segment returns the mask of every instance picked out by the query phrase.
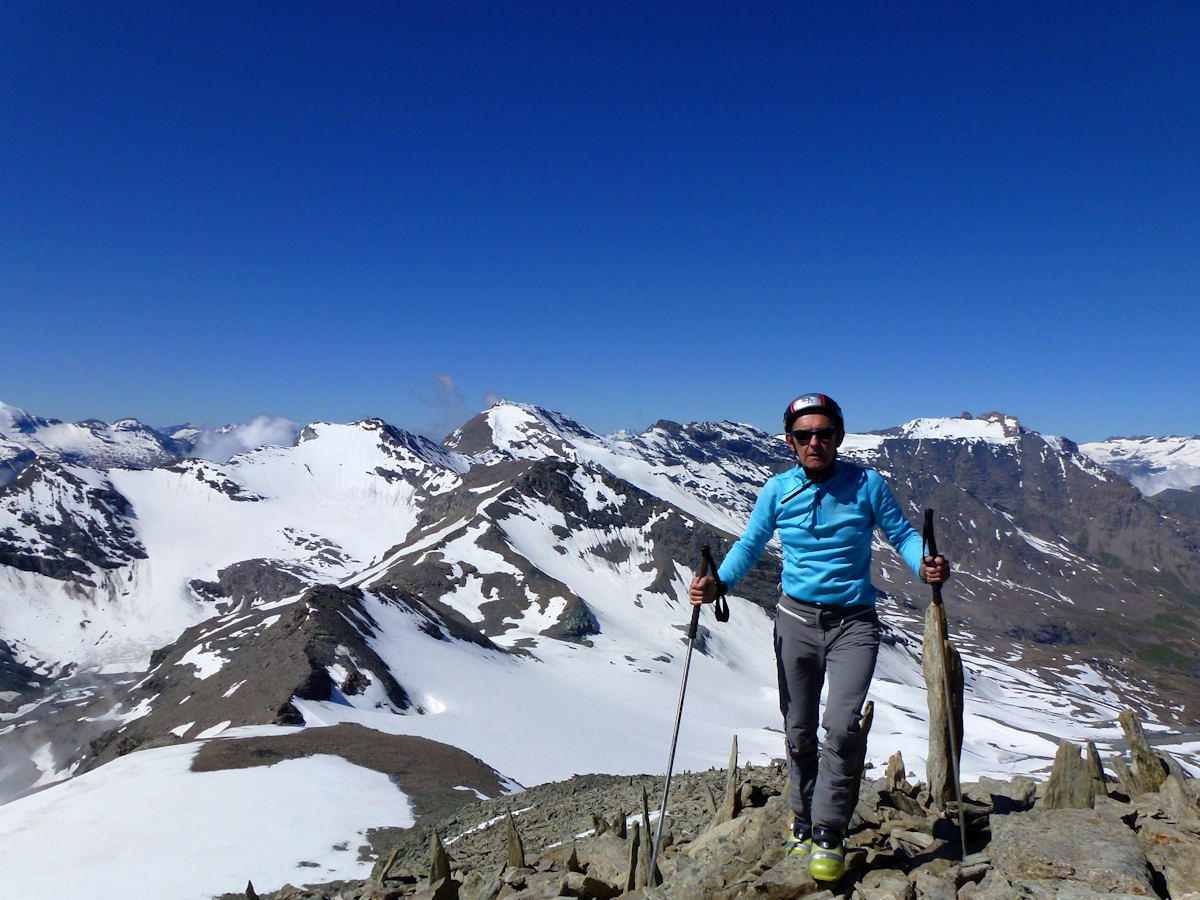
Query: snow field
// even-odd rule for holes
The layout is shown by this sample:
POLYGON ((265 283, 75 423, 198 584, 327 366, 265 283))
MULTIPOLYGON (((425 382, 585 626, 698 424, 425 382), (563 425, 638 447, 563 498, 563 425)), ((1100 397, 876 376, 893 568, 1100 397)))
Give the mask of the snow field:
POLYGON ((290 760, 267 767, 197 773, 189 769, 200 742, 135 752, 86 774, 0 807, 0 839, 8 862, 0 868, 0 896, 15 898, 55 896, 62 891, 64 872, 81 879, 91 900, 206 900, 217 893, 241 889, 251 878, 257 890, 274 890, 289 882, 296 883, 362 877, 371 865, 356 861, 366 827, 387 823, 404 828, 414 823, 410 802, 385 775, 327 755, 290 760))

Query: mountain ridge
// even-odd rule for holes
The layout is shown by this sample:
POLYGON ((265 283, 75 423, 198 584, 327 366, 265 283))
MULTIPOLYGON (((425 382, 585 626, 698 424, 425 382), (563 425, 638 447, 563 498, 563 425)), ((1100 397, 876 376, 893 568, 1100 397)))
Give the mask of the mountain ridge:
MULTIPOLYGON (((71 543, 21 544, 23 531, 61 516, 115 530, 127 523, 145 556, 119 561, 103 578, 64 565, 58 577, 0 564, 0 588, 27 601, 0 609, 0 761, 7 745, 22 757, 0 785, 9 797, 37 788, 69 794, 70 782, 159 747, 226 746, 292 730, 361 726, 382 734, 421 736, 465 752, 513 783, 532 784, 584 771, 654 771, 661 763, 663 716, 675 704, 688 614, 686 586, 704 544, 721 556, 736 539, 764 480, 792 464, 779 437, 733 422, 679 424, 662 419, 638 435, 601 435, 561 413, 505 401, 475 416, 439 444, 375 419, 304 426, 291 446, 252 449, 221 463, 185 457, 146 468, 91 469, 77 478, 123 497, 133 515, 73 498, 44 509, 24 482, 0 486, 0 538, 35 556, 52 549, 70 563, 87 563, 71 543)), ((1072 442, 1028 431, 1015 417, 999 414, 972 420, 916 420, 885 432, 846 436, 845 458, 879 468, 913 523, 928 505, 938 511, 939 542, 956 567, 946 606, 969 673, 965 765, 969 772, 1044 772, 1063 734, 1109 747, 1119 740, 1115 711, 1133 705, 1154 731, 1180 730, 1197 719, 1193 536, 1129 484, 1082 455, 1072 442)), ((733 595, 730 623, 702 625, 691 670, 693 706, 681 737, 681 765, 704 768, 733 729, 750 758, 766 762, 780 751, 769 634, 779 575, 779 549, 772 545, 733 595)), ((904 742, 925 715, 918 649, 927 594, 893 553, 879 544, 874 571, 886 633, 873 690, 879 734, 904 742)), ((24 466, 34 474, 68 466, 45 452, 24 466)))

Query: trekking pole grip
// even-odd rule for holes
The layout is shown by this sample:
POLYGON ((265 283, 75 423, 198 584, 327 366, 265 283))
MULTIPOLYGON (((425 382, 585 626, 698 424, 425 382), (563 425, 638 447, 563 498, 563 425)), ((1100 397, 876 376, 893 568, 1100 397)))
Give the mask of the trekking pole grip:
MULTIPOLYGON (((925 546, 926 554, 936 560, 938 555, 934 530, 934 512, 933 508, 926 508, 925 513, 923 539, 925 546)), ((941 583, 931 584, 933 602, 938 605, 942 604, 941 583)))
MULTIPOLYGON (((697 577, 702 578, 707 575, 711 564, 714 572, 716 567, 712 562, 711 552, 709 548, 706 544, 702 549, 702 557, 697 577)), ((688 638, 689 642, 694 641, 697 635, 701 608, 700 604, 692 606, 692 614, 688 634, 688 638)))

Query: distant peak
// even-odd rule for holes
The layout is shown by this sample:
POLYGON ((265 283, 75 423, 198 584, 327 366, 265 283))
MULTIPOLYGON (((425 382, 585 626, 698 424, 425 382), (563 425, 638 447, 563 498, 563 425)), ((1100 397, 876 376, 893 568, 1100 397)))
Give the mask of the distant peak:
POLYGON ((919 418, 900 426, 894 433, 904 437, 920 439, 940 439, 953 440, 960 439, 996 442, 1010 442, 1027 433, 1015 416, 993 411, 975 417, 965 414, 959 417, 919 418))
POLYGON ((990 411, 979 416, 977 420, 999 425, 1006 437, 1016 437, 1027 432, 1016 417, 997 411, 990 411))

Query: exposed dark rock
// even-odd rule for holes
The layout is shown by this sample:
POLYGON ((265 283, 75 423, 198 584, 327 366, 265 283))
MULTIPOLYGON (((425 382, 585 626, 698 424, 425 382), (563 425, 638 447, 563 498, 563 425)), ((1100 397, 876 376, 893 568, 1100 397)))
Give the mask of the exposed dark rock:
POLYGON ((192 771, 203 772, 271 765, 286 760, 322 754, 339 756, 354 764, 381 772, 389 776, 403 793, 411 798, 419 818, 436 820, 451 813, 475 796, 471 791, 497 798, 505 793, 505 784, 496 772, 476 758, 459 749, 424 738, 406 735, 388 735, 353 723, 315 728, 307 728, 291 734, 205 741, 191 764, 192 771))
POLYGON ((27 701, 30 695, 37 694, 50 684, 51 679, 28 666, 17 661, 10 646, 0 638, 0 712, 14 710, 27 701), (17 696, 9 698, 3 696, 10 693, 17 696))
POLYGON ((219 617, 187 630, 177 642, 153 654, 154 669, 124 701, 130 706, 153 701, 153 711, 94 740, 85 765, 90 768, 167 734, 187 723, 194 723, 182 737, 192 737, 207 729, 260 723, 303 724, 303 716, 292 702, 294 698, 322 701, 337 700, 340 692, 329 671, 340 665, 362 693, 362 678, 378 682, 395 711, 409 708, 411 700, 367 641, 377 627, 364 608, 360 591, 320 584, 308 590, 298 602, 279 613, 254 609, 242 614, 219 617), (198 666, 212 666, 213 672, 202 673, 198 666))
POLYGON ((172 461, 161 468, 193 479, 220 494, 235 502, 261 502, 264 498, 248 490, 229 477, 221 466, 206 460, 192 458, 172 461))
MULTIPOLYGON (((1055 622, 1044 622, 1036 625, 1032 628, 1026 628, 1015 626, 1005 630, 1006 634, 1018 641, 1030 641, 1037 644, 1052 646, 1059 646, 1075 644, 1079 639, 1066 624, 1055 622)), ((1086 641, 1091 635, 1082 637, 1086 641)))
POLYGON ((39 458, 0 490, 0 506, 37 535, 33 538, 12 528, 0 529, 0 564, 61 580, 72 580, 88 585, 95 570, 114 570, 133 561, 146 558, 146 552, 137 536, 132 505, 106 480, 100 485, 91 484, 49 458, 39 458))
POLYGON ((556 624, 541 632, 545 636, 573 642, 587 643, 586 638, 600 633, 599 622, 585 602, 573 596, 567 603, 567 608, 556 624))
MULTIPOLYGON (((230 599, 236 604, 251 602, 271 602, 301 593, 312 579, 302 577, 294 563, 259 558, 241 561, 220 569, 216 583, 202 582, 203 588, 211 597, 230 599)), ((197 582, 191 582, 194 588, 197 582)))

